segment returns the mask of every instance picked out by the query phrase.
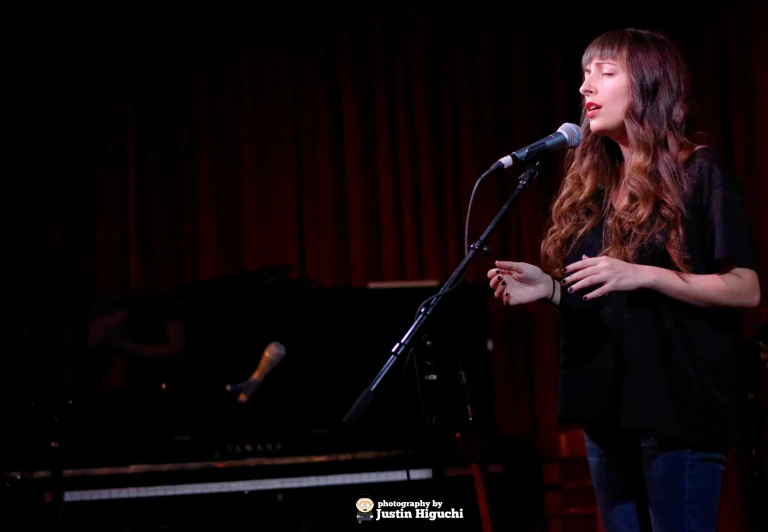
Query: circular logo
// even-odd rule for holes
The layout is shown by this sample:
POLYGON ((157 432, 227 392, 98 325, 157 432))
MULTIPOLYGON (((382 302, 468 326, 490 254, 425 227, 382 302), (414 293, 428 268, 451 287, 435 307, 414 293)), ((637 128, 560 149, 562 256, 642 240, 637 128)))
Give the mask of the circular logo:
POLYGON ((374 505, 373 501, 370 498, 364 497, 357 500, 356 505, 357 509, 361 512, 365 513, 369 512, 373 509, 374 505))

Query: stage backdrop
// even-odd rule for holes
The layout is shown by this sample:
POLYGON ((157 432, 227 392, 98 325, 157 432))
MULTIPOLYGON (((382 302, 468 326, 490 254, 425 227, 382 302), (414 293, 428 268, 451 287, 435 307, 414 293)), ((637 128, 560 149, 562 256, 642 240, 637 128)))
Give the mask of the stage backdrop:
MULTIPOLYGON (((744 185, 745 201, 759 258, 764 300, 768 283, 768 157, 767 13, 759 2, 686 1, 621 3, 533 2, 286 2, 213 4, 172 8, 118 1, 107 8, 31 12, 17 82, 29 102, 20 135, 32 149, 17 179, 15 234, 15 294, 25 298, 157 293, 177 285, 272 264, 294 264, 297 273, 325 286, 361 286, 371 281, 446 279, 463 257, 464 224, 474 180, 500 157, 555 131, 563 122, 579 122, 580 55, 591 39, 605 31, 626 26, 662 30, 680 45, 692 68, 699 109, 698 128, 708 134, 707 143, 727 156, 744 185)), ((496 403, 501 427, 508 432, 555 432, 557 317, 550 309, 535 306, 507 311, 494 306, 496 403)), ((467 275, 468 282, 485 282, 485 272, 498 257, 536 262, 550 200, 559 183, 558 158, 552 157, 489 239, 493 255, 475 260, 467 275)), ((470 241, 478 236, 516 186, 518 170, 510 169, 483 182, 472 212, 470 241)))

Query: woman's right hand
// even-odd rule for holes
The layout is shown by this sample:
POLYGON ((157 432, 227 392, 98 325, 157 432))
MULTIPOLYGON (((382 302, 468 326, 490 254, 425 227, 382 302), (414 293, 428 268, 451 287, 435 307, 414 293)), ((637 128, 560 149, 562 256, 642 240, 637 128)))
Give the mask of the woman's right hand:
POLYGON ((550 276, 542 271, 539 267, 524 262, 496 261, 496 269, 489 270, 490 286, 495 292, 494 296, 502 300, 505 305, 514 305, 525 304, 550 297, 552 289, 552 280, 550 276))

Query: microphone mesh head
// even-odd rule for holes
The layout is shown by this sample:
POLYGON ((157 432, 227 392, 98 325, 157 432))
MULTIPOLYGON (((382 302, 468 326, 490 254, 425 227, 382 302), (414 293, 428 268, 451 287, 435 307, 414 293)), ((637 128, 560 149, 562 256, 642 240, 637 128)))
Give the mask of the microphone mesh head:
POLYGON ((286 349, 284 345, 279 342, 275 341, 269 344, 265 349, 263 354, 270 358, 282 359, 286 353, 286 349))
POLYGON ((579 126, 572 123, 563 123, 557 131, 561 133, 566 137, 568 148, 573 148, 579 145, 582 139, 582 132, 579 126))

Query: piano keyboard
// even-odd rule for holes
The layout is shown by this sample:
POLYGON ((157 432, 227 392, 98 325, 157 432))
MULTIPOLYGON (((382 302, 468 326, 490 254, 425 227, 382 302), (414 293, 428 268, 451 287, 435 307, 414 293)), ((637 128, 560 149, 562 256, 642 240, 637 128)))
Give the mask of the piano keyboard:
POLYGON ((175 496, 277 490, 389 482, 402 482, 410 480, 426 480, 432 478, 432 469, 409 469, 386 471, 322 475, 265 479, 155 486, 66 491, 62 495, 65 502, 71 502, 175 496))

